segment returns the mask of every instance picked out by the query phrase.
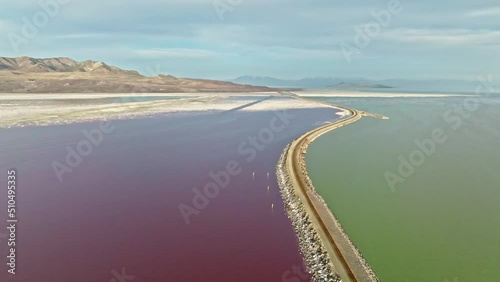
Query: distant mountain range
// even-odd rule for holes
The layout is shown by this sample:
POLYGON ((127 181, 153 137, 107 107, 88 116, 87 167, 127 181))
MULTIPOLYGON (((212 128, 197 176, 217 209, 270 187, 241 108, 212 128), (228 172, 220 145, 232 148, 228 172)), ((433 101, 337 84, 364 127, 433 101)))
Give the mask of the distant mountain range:
POLYGON ((343 82, 343 79, 325 78, 320 78, 322 77, 314 78, 305 78, 297 80, 289 80, 276 78, 272 77, 254 76, 242 76, 235 79, 231 80, 231 82, 246 84, 256 85, 261 86, 278 87, 305 88, 323 88, 343 82))
POLYGON ((171 93, 194 92, 251 92, 270 91, 275 90, 268 87, 260 86, 241 85, 230 82, 210 80, 178 78, 168 75, 159 75, 155 77, 146 77, 135 71, 125 70, 96 61, 89 61, 78 62, 69 58, 57 58, 39 59, 27 57, 10 58, 0 57, 0 92, 7 93, 80 93, 84 92, 105 93, 171 93))
MULTIPOLYGON (((473 93, 481 82, 477 81, 455 80, 412 80, 398 79, 376 80, 360 78, 339 78, 319 77, 291 80, 260 76, 244 76, 228 81, 180 78, 169 75, 159 75, 155 77, 146 77, 134 70, 125 70, 97 61, 90 60, 79 62, 66 57, 41 59, 26 57, 10 58, 0 57, 0 92, 7 93, 70 93, 95 92, 106 93, 167 93, 200 92, 251 92, 274 91, 280 89, 321 89, 367 91, 402 92, 473 93)), ((499 82, 493 82, 497 93, 500 88, 499 82)))
MULTIPOLYGON (((284 88, 326 89, 350 90, 367 91, 402 92, 419 92, 426 93, 430 92, 445 93, 473 93, 481 82, 479 81, 455 80, 420 80, 398 79, 375 80, 360 78, 334 78, 324 77, 306 78, 294 80, 279 79, 274 77, 252 76, 242 76, 229 81, 237 83, 271 87, 284 88)), ((494 82, 498 93, 500 89, 500 84, 494 82)))

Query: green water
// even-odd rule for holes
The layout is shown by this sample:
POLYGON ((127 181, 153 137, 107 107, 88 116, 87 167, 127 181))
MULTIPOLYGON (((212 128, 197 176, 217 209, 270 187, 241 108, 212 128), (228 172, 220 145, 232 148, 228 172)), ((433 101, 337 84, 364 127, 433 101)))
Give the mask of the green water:
POLYGON ((337 217, 351 239, 360 250, 377 275, 385 282, 415 282, 438 281, 463 282, 500 281, 500 98, 482 98, 479 105, 470 100, 469 108, 464 108, 465 97, 454 98, 321 98, 332 103, 383 114, 389 116, 391 120, 381 120, 364 117, 359 121, 324 135, 313 142, 307 154, 307 167, 314 185, 337 217), (434 150, 429 146, 426 155, 414 142, 432 138, 434 130, 442 130, 439 140, 434 150), (401 177, 398 171, 399 155, 408 160, 411 153, 414 158, 414 172, 401 177), (385 177, 388 171, 400 176, 404 183, 397 182, 392 189, 385 177), (462 116, 453 109, 463 109, 462 116))

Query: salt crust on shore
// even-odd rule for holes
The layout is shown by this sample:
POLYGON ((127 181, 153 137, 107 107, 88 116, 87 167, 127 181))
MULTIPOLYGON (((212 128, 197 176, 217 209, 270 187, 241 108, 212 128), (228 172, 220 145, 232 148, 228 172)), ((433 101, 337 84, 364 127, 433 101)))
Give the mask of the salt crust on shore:
POLYGON ((299 96, 308 97, 329 97, 336 98, 334 97, 345 98, 404 98, 433 98, 456 97, 462 97, 473 96, 475 95, 453 94, 438 94, 428 93, 424 94, 416 93, 407 93, 375 92, 347 91, 333 90, 305 90, 303 91, 295 91, 293 92, 299 96))
POLYGON ((89 99, 85 103, 73 102, 63 103, 62 100, 68 100, 68 95, 60 94, 0 94, 0 128, 31 126, 39 126, 98 120, 119 119, 128 119, 138 117, 181 114, 191 114, 213 112, 220 112, 232 110, 245 111, 263 111, 312 108, 325 107, 314 103, 281 96, 277 98, 263 100, 263 99, 277 93, 238 93, 234 96, 227 93, 220 95, 199 94, 186 96, 186 92, 177 94, 143 94, 134 96, 129 94, 118 95, 114 94, 72 94, 70 99, 89 99), (98 102, 94 104, 91 102, 101 98, 123 98, 123 101, 108 103, 98 102), (143 101, 141 97, 173 97, 172 99, 143 101), (253 104, 249 104, 260 100, 264 101, 253 104), (183 98, 173 98, 179 96, 183 98))
MULTIPOLYGON (((98 120, 117 119, 126 119, 144 116, 203 113, 208 112, 226 111, 239 108, 238 111, 254 111, 279 110, 323 107, 315 103, 283 97, 279 99, 270 99, 251 105, 245 105, 273 95, 280 96, 274 92, 260 92, 256 93, 138 93, 110 94, 102 93, 50 94, 0 93, 0 128, 31 126, 39 126, 98 120), (119 99, 119 101, 105 103, 102 99, 108 98, 119 99), (143 97, 158 97, 158 100, 144 101, 143 97), (162 99, 163 96, 172 99, 162 99), (75 102, 77 100, 83 103, 75 102)), ((348 91, 332 91, 311 90, 307 91, 294 91, 297 95, 307 97, 381 97, 389 98, 404 97, 439 97, 462 96, 466 95, 435 94, 375 93, 348 91)), ((346 114, 340 112, 336 114, 342 116, 346 114)))
POLYGON ((275 94, 277 92, 254 92, 250 93, 228 92, 223 92, 221 93, 70 93, 44 94, 8 93, 0 93, 0 101, 5 100, 23 100, 42 99, 46 100, 53 99, 95 99, 106 98, 129 97, 200 97, 206 97, 215 96, 219 97, 242 96, 267 96, 275 94))

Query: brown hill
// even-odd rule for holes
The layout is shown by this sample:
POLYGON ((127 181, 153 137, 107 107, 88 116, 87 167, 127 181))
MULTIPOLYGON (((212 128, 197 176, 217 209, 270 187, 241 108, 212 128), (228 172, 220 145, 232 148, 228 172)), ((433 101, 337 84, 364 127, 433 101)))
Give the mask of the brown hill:
POLYGON ((273 91, 274 89, 258 86, 242 85, 229 82, 209 80, 177 78, 170 75, 159 75, 155 77, 147 77, 140 74, 136 71, 125 70, 96 61, 89 61, 78 62, 68 58, 53 58, 41 59, 26 57, 10 58, 0 57, 0 92, 7 93, 80 93, 84 92, 95 93, 154 93, 199 92, 248 92, 273 91))

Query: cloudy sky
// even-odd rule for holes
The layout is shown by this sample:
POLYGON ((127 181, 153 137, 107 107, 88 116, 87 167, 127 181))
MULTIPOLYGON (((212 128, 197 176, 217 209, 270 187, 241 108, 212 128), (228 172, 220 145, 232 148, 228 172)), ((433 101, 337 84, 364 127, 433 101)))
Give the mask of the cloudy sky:
POLYGON ((135 69, 146 75, 153 75, 158 72, 183 77, 229 79, 244 75, 272 76, 280 78, 296 78, 320 76, 336 77, 395 78, 427 79, 448 78, 474 79, 479 75, 490 74, 497 75, 500 63, 500 4, 498 0, 452 0, 443 1, 375 0, 344 1, 326 0, 66 0, 0 0, 2 11, 0 22, 0 56, 69 57, 79 60, 97 60, 128 69, 135 69), (45 9, 39 3, 49 3, 45 9))

